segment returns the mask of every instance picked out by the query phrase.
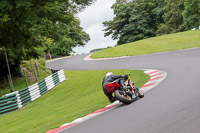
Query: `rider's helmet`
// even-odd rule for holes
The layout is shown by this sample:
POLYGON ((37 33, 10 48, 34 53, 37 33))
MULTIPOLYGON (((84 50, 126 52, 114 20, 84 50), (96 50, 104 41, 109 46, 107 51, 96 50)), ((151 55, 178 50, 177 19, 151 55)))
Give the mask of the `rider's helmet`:
POLYGON ((111 72, 107 72, 106 75, 107 76, 113 75, 113 73, 111 72))

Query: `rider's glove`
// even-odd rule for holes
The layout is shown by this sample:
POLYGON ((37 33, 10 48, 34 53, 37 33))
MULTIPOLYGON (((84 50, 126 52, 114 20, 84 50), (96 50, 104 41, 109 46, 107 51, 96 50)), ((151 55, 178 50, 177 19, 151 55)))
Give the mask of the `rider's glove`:
POLYGON ((129 75, 123 75, 123 77, 126 81, 127 80, 129 75))

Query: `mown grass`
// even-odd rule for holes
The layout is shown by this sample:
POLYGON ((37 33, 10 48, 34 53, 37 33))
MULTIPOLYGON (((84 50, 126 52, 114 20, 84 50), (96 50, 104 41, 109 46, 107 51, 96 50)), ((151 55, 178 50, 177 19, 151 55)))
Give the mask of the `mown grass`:
POLYGON ((92 54, 91 58, 106 58, 111 57, 130 56, 142 55, 147 54, 161 52, 177 50, 182 49, 193 48, 200 47, 200 30, 194 30, 196 31, 191 31, 183 32, 172 34, 156 37, 151 38, 138 41, 130 43, 125 44, 111 48, 105 50, 99 51, 93 54, 92 54))
MULTIPOLYGON (((82 117, 89 113, 93 112, 98 109, 104 107, 109 103, 107 97, 103 93, 101 85, 102 84, 102 80, 105 74, 108 70, 97 70, 93 71, 65 71, 66 77, 69 79, 62 83, 46 94, 41 97, 37 100, 29 104, 17 111, 1 116, 0 117, 0 132, 5 133, 43 133, 51 129, 56 128, 60 126, 65 123, 70 122, 79 117, 82 117)), ((144 74, 142 70, 109 70, 116 74, 131 74, 131 78, 135 83, 137 87, 141 87, 143 84, 149 80, 149 75, 144 74)))

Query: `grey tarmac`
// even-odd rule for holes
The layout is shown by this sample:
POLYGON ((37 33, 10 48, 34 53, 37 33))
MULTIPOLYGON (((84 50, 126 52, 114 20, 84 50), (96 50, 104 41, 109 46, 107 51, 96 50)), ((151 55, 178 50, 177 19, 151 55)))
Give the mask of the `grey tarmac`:
POLYGON ((195 48, 193 49, 179 50, 175 51, 151 54, 137 56, 118 59, 110 60, 86 61, 83 60, 86 55, 77 56, 54 61, 47 63, 47 67, 56 69, 75 70, 98 70, 121 69, 158 69, 167 72, 167 78, 153 89, 145 94, 145 97, 129 105, 124 106, 124 105, 118 107, 112 110, 70 128, 59 133, 199 133, 200 131, 200 83, 200 48, 195 48))

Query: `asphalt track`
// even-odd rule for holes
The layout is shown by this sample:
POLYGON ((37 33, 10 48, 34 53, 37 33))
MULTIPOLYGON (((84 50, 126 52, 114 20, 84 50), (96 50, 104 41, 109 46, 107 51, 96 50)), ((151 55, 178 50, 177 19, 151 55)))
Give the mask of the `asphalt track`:
POLYGON ((167 72, 167 78, 153 89, 145 94, 145 97, 127 106, 120 106, 112 110, 63 131, 60 133, 199 133, 200 131, 200 83, 200 47, 195 49, 190 49, 168 52, 144 55, 112 60, 88 61, 84 61, 83 59, 85 55, 62 59, 47 63, 47 67, 56 69, 75 70, 94 70, 117 69, 158 69, 167 72))

